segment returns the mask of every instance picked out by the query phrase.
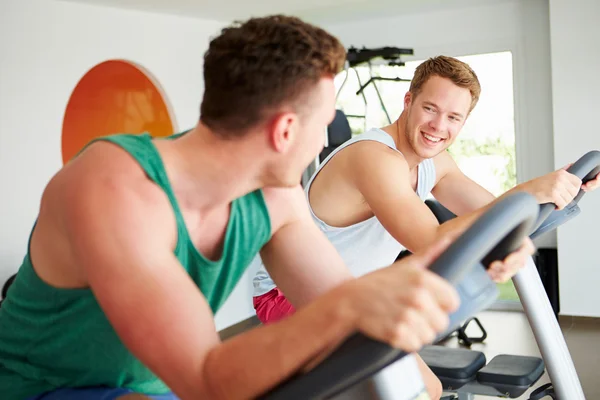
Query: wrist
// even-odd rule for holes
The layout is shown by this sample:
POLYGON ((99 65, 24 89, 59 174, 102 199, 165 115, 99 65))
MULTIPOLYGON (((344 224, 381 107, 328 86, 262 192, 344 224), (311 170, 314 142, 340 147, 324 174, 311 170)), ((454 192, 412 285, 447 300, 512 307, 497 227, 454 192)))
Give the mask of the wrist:
POLYGON ((528 192, 526 193, 532 194, 529 185, 530 182, 528 181, 516 185, 511 189, 508 191, 506 192, 508 193, 520 191, 528 192))
POLYGON ((334 326, 338 327, 340 334, 348 334, 358 330, 358 311, 359 307, 355 304, 357 300, 356 294, 359 289, 355 279, 344 283, 333 289, 320 299, 326 304, 320 304, 318 308, 325 318, 334 326))
POLYGON ((514 192, 523 192, 527 193, 536 198, 536 199, 539 203, 539 197, 535 189, 534 189, 531 184, 531 181, 520 183, 510 190, 506 192, 506 194, 510 194, 514 192))

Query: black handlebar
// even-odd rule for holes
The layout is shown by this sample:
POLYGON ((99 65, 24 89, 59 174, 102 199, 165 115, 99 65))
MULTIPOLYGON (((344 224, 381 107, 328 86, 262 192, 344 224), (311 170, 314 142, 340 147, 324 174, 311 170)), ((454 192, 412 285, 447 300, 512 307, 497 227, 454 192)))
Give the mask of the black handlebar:
MULTIPOLYGON (((499 202, 482 216, 433 262, 430 269, 455 285, 459 283, 464 275, 473 268, 480 265, 480 260, 490 252, 507 253, 519 245, 531 229, 538 215, 538 204, 531 195, 524 193, 515 193, 499 202)), ((260 398, 264 400, 325 399, 338 394, 403 357, 406 353, 360 334, 354 334, 320 364, 308 373, 290 378, 260 398)))
MULTIPOLYGON (((582 182, 584 184, 593 179, 600 173, 600 151, 594 150, 585 154, 567 169, 568 172, 577 176, 582 182)), ((555 205, 551 203, 545 203, 540 206, 540 211, 535 225, 533 231, 537 230, 543 223, 555 211, 555 205)), ((577 196, 573 200, 570 206, 578 203, 585 193, 583 190, 580 190, 577 196)))

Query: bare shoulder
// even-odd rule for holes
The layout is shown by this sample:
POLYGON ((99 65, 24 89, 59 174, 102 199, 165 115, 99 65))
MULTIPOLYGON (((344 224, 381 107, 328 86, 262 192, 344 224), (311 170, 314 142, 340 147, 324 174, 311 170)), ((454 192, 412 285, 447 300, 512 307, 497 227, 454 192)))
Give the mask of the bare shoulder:
POLYGON ((402 155, 402 154, 383 143, 372 140, 363 140, 350 145, 346 148, 339 152, 339 159, 351 166, 356 165, 364 165, 366 162, 370 164, 382 158, 387 162, 403 163, 406 164, 406 161, 402 155))
POLYGON ((269 187, 262 189, 271 220, 272 234, 287 224, 297 220, 310 217, 307 200, 303 189, 300 185, 292 187, 269 187))
POLYGON ((364 141, 348 147, 347 151, 345 164, 343 168, 347 181, 353 182, 355 187, 362 187, 367 180, 373 184, 379 184, 386 185, 392 182, 397 183, 405 180, 408 182, 405 175, 409 173, 408 164, 403 155, 399 152, 382 143, 374 141, 364 141))
POLYGON ((61 202, 70 204, 91 201, 99 203, 107 201, 106 206, 121 204, 116 202, 110 202, 110 198, 127 199, 138 202, 151 204, 162 199, 167 200, 166 195, 156 184, 149 179, 139 164, 123 149, 109 142, 96 142, 62 168, 53 178, 46 188, 45 194, 51 197, 60 197, 61 202))
MULTIPOLYGON (((43 200, 49 211, 57 217, 55 221, 65 233, 71 231, 91 233, 96 225, 108 226, 110 231, 125 233, 131 231, 132 236, 137 229, 137 235, 148 235, 140 231, 143 226, 166 226, 175 224, 168 198, 162 189, 148 178, 143 169, 129 153, 114 144, 100 141, 91 145, 77 157, 69 162, 51 181, 46 189, 43 200)), ((154 236, 164 235, 159 229, 152 229, 154 236)), ((171 231, 164 228, 164 232, 171 231)), ((41 215, 44 210, 44 203, 42 209, 41 215)))
POLYGON ((369 140, 365 140, 351 144, 337 153, 320 171, 315 179, 311 188, 311 202, 312 204, 314 192, 335 190, 344 192, 345 199, 353 189, 360 185, 360 181, 364 179, 372 179, 377 177, 397 179, 394 172, 408 171, 408 165, 401 153, 380 142, 369 140))
POLYGON ((69 287, 85 285, 85 276, 77 259, 92 249, 99 249, 113 244, 116 238, 123 243, 133 244, 154 241, 162 244, 163 248, 176 241, 175 224, 166 195, 146 177, 139 165, 124 151, 113 145, 99 142, 92 145, 60 170, 49 182, 43 193, 38 218, 31 242, 31 252, 37 272, 49 282, 58 286, 69 287))

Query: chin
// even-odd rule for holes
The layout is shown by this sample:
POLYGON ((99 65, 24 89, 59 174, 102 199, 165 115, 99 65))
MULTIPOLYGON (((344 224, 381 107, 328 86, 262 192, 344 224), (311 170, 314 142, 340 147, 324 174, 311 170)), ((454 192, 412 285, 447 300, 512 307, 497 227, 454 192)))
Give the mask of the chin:
POLYGON ((428 149, 420 149, 417 153, 417 155, 421 158, 426 159, 430 159, 435 157, 444 151, 446 149, 439 149, 441 150, 435 149, 436 150, 428 149))
POLYGON ((420 143, 415 143, 413 142, 411 146, 412 150, 417 157, 424 159, 431 158, 438 154, 439 152, 433 149, 428 149, 423 147, 418 144, 420 143))

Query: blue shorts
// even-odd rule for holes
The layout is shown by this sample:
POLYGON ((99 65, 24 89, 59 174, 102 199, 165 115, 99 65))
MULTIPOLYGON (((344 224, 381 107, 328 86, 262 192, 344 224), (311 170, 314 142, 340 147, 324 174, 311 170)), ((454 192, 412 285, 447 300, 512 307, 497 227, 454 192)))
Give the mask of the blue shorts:
MULTIPOLYGON (((91 387, 89 388, 71 388, 59 389, 29 398, 28 400, 109 400, 114 400, 123 395, 136 393, 131 390, 123 388, 91 387)), ((144 395, 151 399, 156 400, 178 400, 180 399, 170 392, 166 394, 158 395, 144 395)))

